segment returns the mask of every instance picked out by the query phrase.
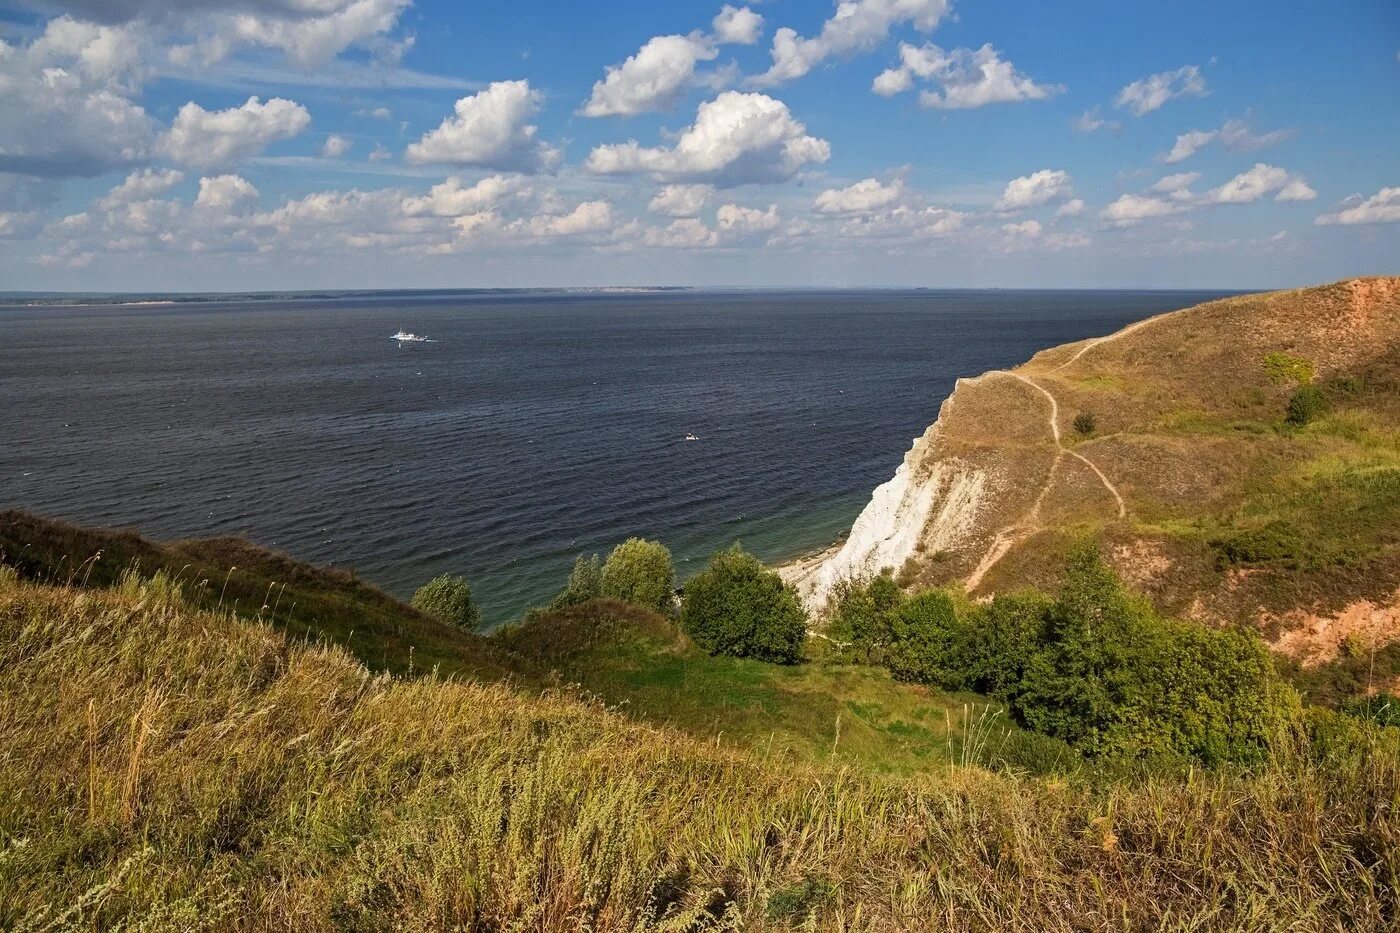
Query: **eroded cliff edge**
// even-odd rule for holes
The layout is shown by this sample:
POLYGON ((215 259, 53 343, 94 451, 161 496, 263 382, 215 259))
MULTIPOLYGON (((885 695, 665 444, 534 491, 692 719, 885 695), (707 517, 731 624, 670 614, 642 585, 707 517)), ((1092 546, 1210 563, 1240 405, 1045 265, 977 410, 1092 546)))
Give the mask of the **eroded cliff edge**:
POLYGON ((930 428, 914 442, 892 479, 876 489, 842 546, 783 569, 813 610, 822 610, 835 583, 892 568, 908 586, 959 583, 978 598, 1029 585, 1054 586, 1067 549, 1086 537, 1095 539, 1123 575, 1167 611, 1208 623, 1252 623, 1300 655, 1336 648, 1347 618, 1365 617, 1367 638, 1400 636, 1400 278, 1388 277, 1225 299, 1151 318, 1104 337, 1045 350, 1021 366, 959 381, 930 428), (1287 421, 1289 401, 1306 382, 1324 397, 1324 409, 1306 424, 1287 421))

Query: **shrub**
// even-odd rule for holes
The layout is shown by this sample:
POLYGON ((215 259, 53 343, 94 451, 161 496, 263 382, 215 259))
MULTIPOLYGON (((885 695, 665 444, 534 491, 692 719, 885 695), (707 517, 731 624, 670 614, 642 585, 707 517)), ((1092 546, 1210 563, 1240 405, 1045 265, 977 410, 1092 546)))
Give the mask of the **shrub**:
POLYGON ((1306 384, 1299 387, 1288 400, 1286 422, 1291 425, 1300 427, 1307 424, 1323 413, 1326 407, 1326 400, 1321 390, 1316 385, 1306 384))
POLYGON ((903 601, 904 595, 888 570, 869 580, 844 580, 837 584, 832 595, 833 608, 829 629, 833 638, 849 642, 857 655, 873 663, 883 663, 885 650, 892 640, 890 617, 903 601))
POLYGON ((472 597, 470 586, 464 578, 447 575, 441 575, 419 588, 412 597, 411 605, 417 610, 442 622, 470 631, 476 631, 481 625, 481 614, 472 597))
POLYGON ((897 679, 937 685, 945 689, 956 690, 967 687, 969 628, 960 618, 951 596, 940 590, 929 590, 902 603, 889 616, 891 640, 887 652, 886 666, 897 679))
POLYGON ((602 566, 597 554, 587 557, 581 554, 577 557, 567 585, 551 604, 551 608, 563 608, 583 603, 602 596, 602 566))
POLYGON ((999 595, 989 604, 975 610, 968 632, 968 676, 972 689, 1004 701, 1011 700, 1018 694, 1021 682, 1032 660, 1043 644, 1045 636, 1045 619, 1052 603, 1048 596, 1032 591, 1019 594, 999 595))
POLYGON ((601 594, 660 612, 669 612, 674 606, 675 573, 670 551, 661 543, 633 537, 616 546, 607 559, 601 571, 601 594))
POLYGON ((1300 385, 1310 384, 1314 377, 1314 368, 1312 363, 1306 359, 1275 351, 1265 356, 1263 360, 1264 369, 1272 382, 1279 383, 1293 381, 1300 385))
POLYGON ((1081 412, 1073 419, 1073 428, 1078 434, 1087 436, 1094 433, 1096 429, 1096 418, 1091 412, 1081 412))
POLYGON ((1074 557, 1063 591, 1047 612, 1044 645, 1027 665, 1012 711, 1030 728, 1063 739, 1090 756, 1147 757, 1191 756, 1208 764, 1257 761, 1286 724, 1296 717, 1299 707, 1298 695, 1279 680, 1266 647, 1254 632, 1213 629, 1159 618, 1147 602, 1131 596, 1093 550, 1074 557))
POLYGON ((685 588, 682 621, 687 632, 699 645, 712 654, 738 656, 778 663, 794 663, 800 660, 806 637, 807 619, 795 591, 754 557, 736 545, 713 556, 707 568, 689 581, 685 588))

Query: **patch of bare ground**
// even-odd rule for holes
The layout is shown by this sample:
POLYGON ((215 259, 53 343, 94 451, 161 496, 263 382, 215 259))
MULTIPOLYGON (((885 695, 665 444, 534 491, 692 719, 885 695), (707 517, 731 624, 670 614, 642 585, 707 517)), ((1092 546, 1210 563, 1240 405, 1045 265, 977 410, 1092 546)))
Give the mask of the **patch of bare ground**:
POLYGON ((1359 655, 1400 640, 1400 588, 1379 602, 1359 600, 1334 613, 1320 613, 1295 610, 1283 613, 1277 621, 1283 633, 1273 644, 1274 649, 1297 660, 1305 667, 1313 667, 1336 659, 1345 650, 1359 655))

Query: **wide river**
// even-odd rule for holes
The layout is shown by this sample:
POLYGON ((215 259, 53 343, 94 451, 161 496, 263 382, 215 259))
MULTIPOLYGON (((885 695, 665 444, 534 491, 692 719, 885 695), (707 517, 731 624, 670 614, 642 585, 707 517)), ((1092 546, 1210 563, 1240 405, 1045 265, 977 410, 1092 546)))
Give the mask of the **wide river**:
POLYGON ((874 487, 890 477, 913 439, 932 422, 956 378, 1022 362, 1039 349, 1110 332, 1143 317, 1217 297, 1222 293, 1093 291, 700 291, 639 293, 379 293, 349 297, 68 306, 0 305, 0 507, 17 507, 85 523, 134 527, 160 538, 237 534, 314 562, 348 566, 401 597, 438 572, 466 574, 492 623, 507 620, 554 595, 579 552, 603 552, 631 534, 662 539, 672 550, 683 576, 734 539, 768 560, 826 545, 847 530, 874 487), (433 340, 399 347, 388 337, 402 327, 433 340))

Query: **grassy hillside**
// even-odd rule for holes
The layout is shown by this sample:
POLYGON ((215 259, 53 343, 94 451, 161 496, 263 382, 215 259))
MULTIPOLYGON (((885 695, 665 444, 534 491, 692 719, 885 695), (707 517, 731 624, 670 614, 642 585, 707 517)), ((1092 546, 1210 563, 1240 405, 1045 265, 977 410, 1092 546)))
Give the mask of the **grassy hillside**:
POLYGON ((291 641, 269 626, 187 604, 167 585, 84 590, 23 583, 0 573, 0 926, 9 929, 181 929, 782 930, 1385 929, 1398 917, 1400 757, 1382 733, 1352 724, 1297 738, 1256 774, 1206 773, 1128 781, 1041 779, 959 765, 905 778, 735 749, 636 722, 568 694, 526 695, 499 684, 376 675, 339 648, 291 641))
MULTIPOLYGON (((913 586, 965 582, 977 596, 1031 585, 1053 589, 1067 552, 1086 537, 1098 541, 1121 574, 1168 613, 1213 624, 1249 623, 1307 666, 1337 661, 1348 634, 1381 652, 1400 632, 1400 278, 1355 280, 1317 288, 1225 299, 1151 319, 1108 337, 1046 350, 1021 367, 963 382, 945 408, 922 470, 941 462, 984 479, 987 491, 966 526, 951 530, 955 545, 917 551, 903 571, 913 586), (1313 398, 1316 408, 1291 418, 1299 394, 1313 398)), ((951 532, 934 520, 927 534, 951 532)))
POLYGON ((96 587, 114 586, 130 570, 150 578, 160 571, 178 582, 196 606, 226 608, 243 616, 266 621, 297 636, 328 639, 346 648, 371 669, 397 672, 438 667, 443 673, 503 677, 516 671, 487 641, 428 618, 354 576, 354 571, 314 567, 234 537, 157 543, 128 530, 91 529, 12 510, 0 512, 0 562, 15 568, 22 577, 38 581, 96 587))

